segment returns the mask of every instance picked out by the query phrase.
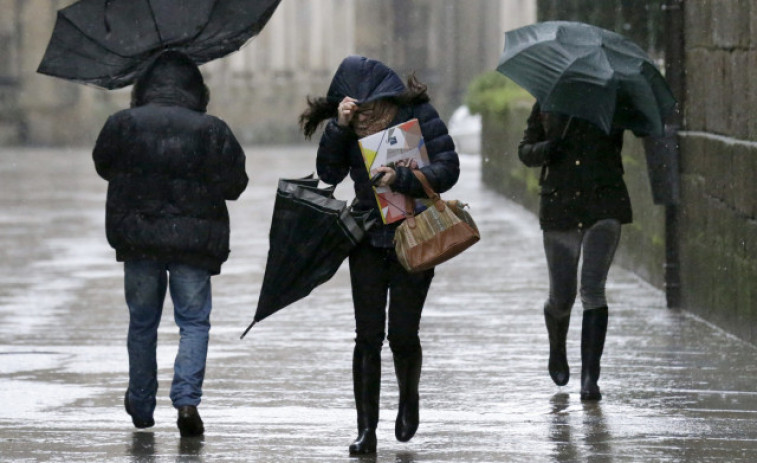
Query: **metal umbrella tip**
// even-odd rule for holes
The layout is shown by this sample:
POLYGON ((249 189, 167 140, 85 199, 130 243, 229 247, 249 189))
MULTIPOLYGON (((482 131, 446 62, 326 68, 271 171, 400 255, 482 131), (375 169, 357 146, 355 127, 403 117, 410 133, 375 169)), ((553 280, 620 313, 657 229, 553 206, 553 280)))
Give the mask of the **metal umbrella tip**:
POLYGON ((256 323, 258 321, 254 320, 253 321, 246 329, 242 334, 240 337, 240 340, 244 338, 250 330, 256 323))

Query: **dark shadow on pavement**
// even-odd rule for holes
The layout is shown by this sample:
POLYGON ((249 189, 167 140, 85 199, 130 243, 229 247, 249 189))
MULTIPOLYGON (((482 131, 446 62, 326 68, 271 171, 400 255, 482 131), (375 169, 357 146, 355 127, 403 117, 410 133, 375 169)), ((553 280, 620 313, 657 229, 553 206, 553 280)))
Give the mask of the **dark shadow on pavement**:
POLYGON ((395 459, 395 463, 415 463, 416 459, 416 455, 414 452, 404 451, 402 452, 398 452, 396 455, 395 459))
POLYGON ((560 463, 572 463, 578 461, 578 450, 572 437, 570 419, 570 415, 568 411, 570 403, 570 395, 567 393, 559 392, 551 397, 550 401, 551 409, 550 411, 551 417, 549 432, 549 437, 555 446, 552 452, 552 461, 560 463))
POLYGON ((607 423, 602 410, 601 402, 591 401, 582 402, 584 414, 583 415, 584 436, 588 457, 588 462, 595 463, 612 463, 613 450, 611 445, 612 437, 607 426, 607 423))
POLYGON ((204 447, 204 436, 198 436, 194 437, 184 437, 180 438, 178 446, 178 455, 175 461, 179 463, 201 462, 204 461, 202 454, 204 447))
POLYGON ((136 431, 132 433, 132 437, 128 451, 128 455, 134 458, 131 460, 135 463, 150 463, 155 461, 155 437, 154 432, 136 431))
POLYGON ((353 461, 360 463, 376 463, 377 459, 377 455, 378 454, 374 453, 372 454, 364 455, 352 456, 353 461))

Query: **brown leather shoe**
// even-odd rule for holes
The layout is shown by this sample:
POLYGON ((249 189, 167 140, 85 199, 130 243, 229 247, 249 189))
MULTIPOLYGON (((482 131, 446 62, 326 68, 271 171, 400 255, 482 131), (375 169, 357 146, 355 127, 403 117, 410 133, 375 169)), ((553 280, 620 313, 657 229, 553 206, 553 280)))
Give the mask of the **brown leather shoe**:
POLYGON ((179 429, 181 437, 190 437, 203 435, 204 431, 204 427, 203 422, 197 410, 196 406, 189 405, 185 406, 178 407, 178 414, 177 425, 179 429))

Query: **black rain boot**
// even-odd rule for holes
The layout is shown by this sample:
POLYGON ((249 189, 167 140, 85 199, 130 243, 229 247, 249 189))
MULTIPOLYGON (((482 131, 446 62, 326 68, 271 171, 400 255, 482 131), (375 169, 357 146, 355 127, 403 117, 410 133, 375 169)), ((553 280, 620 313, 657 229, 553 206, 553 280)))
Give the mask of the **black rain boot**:
POLYGON ((548 333, 550 348, 548 367, 549 374, 556 385, 563 386, 568 383, 570 374, 566 351, 566 341, 570 319, 570 313, 561 319, 557 318, 552 314, 545 307, 544 312, 545 322, 548 333))
POLYGON ((608 308, 606 306, 597 309, 585 310, 583 314, 581 349, 582 366, 581 375, 581 400, 590 401, 599 401, 602 397, 597 383, 600 376, 600 362, 605 341, 608 321, 608 308))
POLYGON ((381 366, 380 352, 369 352, 356 345, 353 356, 353 383, 357 414, 358 437, 349 447, 349 455, 358 455, 375 453, 377 448, 376 429, 378 422, 380 388, 381 366))
POLYGON ((397 440, 401 442, 408 442, 415 434, 419 424, 419 394, 418 389, 422 363, 422 351, 419 346, 417 351, 405 356, 394 356, 395 371, 398 383, 399 391, 399 403, 398 412, 395 424, 395 435, 397 440))

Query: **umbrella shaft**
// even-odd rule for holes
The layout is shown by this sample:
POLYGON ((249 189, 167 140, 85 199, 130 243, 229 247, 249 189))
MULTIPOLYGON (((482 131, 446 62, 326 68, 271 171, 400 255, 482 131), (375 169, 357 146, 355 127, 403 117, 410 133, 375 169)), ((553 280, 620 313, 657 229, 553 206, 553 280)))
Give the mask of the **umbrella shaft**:
POLYGON ((561 139, 564 140, 566 136, 569 129, 571 123, 573 119, 573 116, 570 116, 565 126, 561 135, 561 139))

